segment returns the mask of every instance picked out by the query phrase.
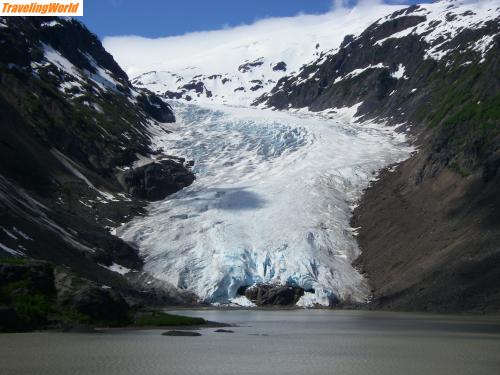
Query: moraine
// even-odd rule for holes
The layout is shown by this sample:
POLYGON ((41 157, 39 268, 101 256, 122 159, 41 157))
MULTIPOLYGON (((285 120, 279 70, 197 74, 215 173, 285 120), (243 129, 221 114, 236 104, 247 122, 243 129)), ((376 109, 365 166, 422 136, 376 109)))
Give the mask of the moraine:
POLYGON ((298 305, 310 306, 314 304, 329 305, 337 300, 363 301, 369 296, 366 280, 350 265, 360 252, 355 240, 355 231, 349 224, 352 209, 363 190, 375 176, 377 170, 407 158, 412 150, 405 142, 405 137, 384 126, 371 123, 355 123, 355 108, 331 110, 320 114, 280 112, 251 108, 220 106, 201 106, 176 103, 174 107, 178 119, 174 132, 157 135, 155 143, 169 154, 181 155, 195 161, 194 171, 198 178, 193 185, 160 202, 152 204, 147 217, 139 217, 118 229, 118 235, 138 246, 145 261, 145 270, 158 278, 195 293, 202 302, 249 304, 236 294, 239 287, 261 283, 276 283, 297 286, 309 291, 299 300, 298 305))

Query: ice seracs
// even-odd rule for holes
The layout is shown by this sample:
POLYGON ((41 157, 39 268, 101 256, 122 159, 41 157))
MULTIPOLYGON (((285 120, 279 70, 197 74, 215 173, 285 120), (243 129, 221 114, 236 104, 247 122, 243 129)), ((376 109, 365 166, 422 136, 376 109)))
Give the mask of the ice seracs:
MULTIPOLYGON (((193 292, 205 303, 243 303, 237 292, 241 287, 262 283, 281 283, 302 287, 306 292, 298 302, 298 306, 328 305, 338 300, 366 301, 369 293, 365 278, 351 265, 360 252, 355 240, 356 230, 348 226, 351 214, 362 191, 375 177, 378 170, 408 157, 413 149, 407 146, 404 134, 394 132, 396 128, 409 130, 405 122, 385 128, 382 118, 377 122, 356 122, 356 114, 362 103, 346 108, 330 108, 322 112, 311 113, 307 108, 294 108, 285 102, 286 113, 264 109, 265 102, 257 109, 246 108, 258 97, 273 88, 291 93, 312 80, 320 80, 318 73, 322 63, 333 58, 344 39, 344 46, 356 42, 364 28, 378 19, 378 25, 405 16, 414 16, 412 26, 391 34, 392 28, 364 44, 363 48, 380 47, 389 41, 415 34, 423 42, 426 60, 446 59, 450 47, 447 40, 466 28, 476 29, 495 16, 488 13, 488 9, 498 9, 498 0, 484 0, 473 3, 459 0, 420 5, 391 13, 403 7, 383 6, 321 16, 307 16, 296 24, 291 19, 203 34, 206 45, 192 49, 200 34, 151 41, 140 38, 109 38, 105 44, 132 75, 137 74, 134 84, 161 94, 167 99, 179 102, 175 105, 178 121, 175 132, 156 136, 155 143, 167 152, 195 160, 196 183, 169 199, 153 205, 148 216, 139 218, 117 230, 117 234, 126 240, 136 243, 145 259, 145 269, 156 277, 193 292), (130 43, 135 43, 144 53, 129 54, 130 43)), ((419 95, 411 83, 412 71, 409 61, 387 63, 377 57, 367 63, 354 64, 347 69, 333 68, 326 83, 319 89, 336 84, 347 86, 352 79, 379 72, 386 74, 393 83, 412 85, 406 92, 419 95)), ((493 39, 487 36, 469 48, 477 53, 486 54, 493 39)), ((390 90, 389 96, 398 95, 399 89, 390 90)))
POLYGON ((117 235, 136 244, 145 260, 145 270, 158 278, 194 292, 202 301, 212 303, 242 303, 236 294, 240 287, 261 283, 285 283, 315 291, 305 295, 299 302, 300 306, 328 305, 337 300, 363 301, 369 292, 364 277, 350 265, 360 253, 349 225, 352 206, 379 168, 407 157, 410 150, 402 138, 376 124, 357 124, 352 122, 356 108, 341 108, 321 116, 303 111, 291 114, 268 110, 176 104, 175 109, 178 120, 176 131, 158 138, 155 142, 168 153, 178 154, 195 161, 196 182, 168 199, 152 206, 148 216, 138 218, 117 230, 117 235))

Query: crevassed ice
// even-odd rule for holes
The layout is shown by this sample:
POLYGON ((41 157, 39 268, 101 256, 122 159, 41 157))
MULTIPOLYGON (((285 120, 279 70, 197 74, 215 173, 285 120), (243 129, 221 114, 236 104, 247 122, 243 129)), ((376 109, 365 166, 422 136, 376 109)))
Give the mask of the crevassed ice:
POLYGON ((408 156, 410 150, 399 137, 393 137, 390 132, 372 124, 354 124, 344 115, 353 111, 341 111, 332 119, 264 110, 221 107, 204 107, 177 104, 175 108, 178 121, 175 132, 157 137, 156 144, 170 154, 180 155, 194 160, 197 179, 193 185, 158 203, 152 205, 148 216, 136 219, 116 232, 126 240, 135 242, 145 258, 145 269, 153 275, 197 294, 201 300, 212 303, 223 303, 235 298, 238 287, 261 282, 288 283, 312 290, 300 304, 306 306, 317 303, 327 305, 333 298, 363 300, 368 292, 365 280, 350 264, 360 254, 349 223, 352 205, 378 169, 408 156))

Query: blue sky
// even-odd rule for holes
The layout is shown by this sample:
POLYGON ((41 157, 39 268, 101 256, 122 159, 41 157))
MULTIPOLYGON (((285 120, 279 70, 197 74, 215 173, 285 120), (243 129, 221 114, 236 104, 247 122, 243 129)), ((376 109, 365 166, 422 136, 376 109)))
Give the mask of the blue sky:
MULTIPOLYGON (((84 5, 84 16, 81 20, 95 33, 100 37, 120 35, 135 35, 147 37, 156 37, 180 35, 193 31, 200 31, 211 30, 251 23, 259 19, 270 17, 294 16, 300 13, 315 14, 325 13, 332 8, 333 0, 168 0, 85 0, 84 5)), ((401 3, 402 1, 392 0, 389 3, 401 3)), ((416 1, 414 0, 403 1, 408 4, 416 1)))

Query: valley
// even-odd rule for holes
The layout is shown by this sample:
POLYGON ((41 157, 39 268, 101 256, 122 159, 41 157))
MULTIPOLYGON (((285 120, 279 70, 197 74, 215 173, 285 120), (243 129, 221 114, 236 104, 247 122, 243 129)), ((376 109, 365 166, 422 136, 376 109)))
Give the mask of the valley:
POLYGON ((361 303, 370 296, 366 281, 351 264, 360 254, 349 220, 363 190, 376 178, 378 170, 407 158, 413 149, 406 143, 405 136, 381 124, 354 121, 355 108, 333 109, 320 114, 305 112, 286 113, 253 108, 183 104, 172 104, 178 120, 172 132, 157 138, 154 143, 168 154, 180 155, 195 162, 193 170, 197 177, 196 183, 161 202, 152 204, 147 217, 140 217, 117 229, 117 234, 126 241, 137 245, 145 262, 144 269, 155 277, 195 293, 205 303, 254 305, 237 290, 259 284, 283 284, 303 288, 307 293, 297 302, 299 306, 331 306, 345 300, 361 303))
POLYGON ((105 311, 99 322, 115 324, 103 306, 109 302, 121 311, 121 324, 130 324, 145 307, 170 305, 240 307, 333 307, 444 312, 497 313, 499 308, 500 178, 499 72, 500 5, 498 0, 446 0, 418 5, 361 4, 325 13, 266 19, 246 25, 161 38, 126 36, 98 37, 77 20, 60 18, 0 18, 0 126, 0 266, 0 313, 27 329, 93 321, 87 311, 105 311), (41 301, 35 319, 22 307, 34 292, 41 301), (42 290, 35 284, 41 272, 48 287, 42 290))

